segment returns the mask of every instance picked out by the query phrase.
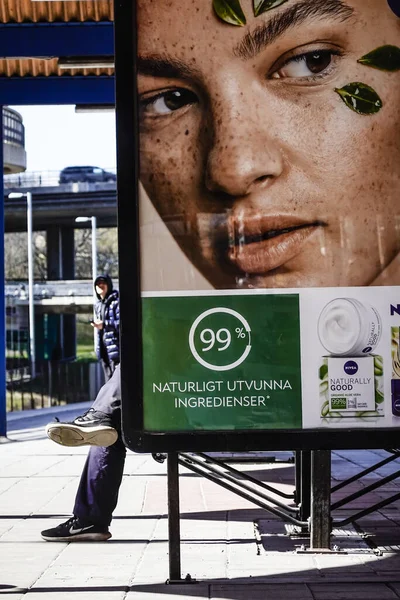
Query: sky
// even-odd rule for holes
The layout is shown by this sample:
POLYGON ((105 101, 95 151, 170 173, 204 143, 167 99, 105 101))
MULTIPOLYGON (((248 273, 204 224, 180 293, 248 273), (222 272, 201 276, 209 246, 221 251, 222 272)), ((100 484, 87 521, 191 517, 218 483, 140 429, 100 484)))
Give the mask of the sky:
POLYGON ((116 162, 115 112, 91 113, 75 113, 75 106, 10 106, 22 115, 25 128, 25 147, 27 154, 27 171, 59 171, 68 166, 81 165, 89 165, 96 166, 106 169, 115 169, 116 162))

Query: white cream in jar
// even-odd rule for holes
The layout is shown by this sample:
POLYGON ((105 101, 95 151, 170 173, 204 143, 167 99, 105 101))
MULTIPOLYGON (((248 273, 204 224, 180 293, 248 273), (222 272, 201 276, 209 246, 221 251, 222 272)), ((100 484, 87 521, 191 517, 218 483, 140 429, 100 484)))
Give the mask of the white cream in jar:
POLYGON ((318 322, 318 333, 320 342, 331 356, 363 356, 372 352, 379 342, 382 330, 382 324, 380 315, 373 306, 353 298, 337 298, 328 303, 321 313, 318 322))

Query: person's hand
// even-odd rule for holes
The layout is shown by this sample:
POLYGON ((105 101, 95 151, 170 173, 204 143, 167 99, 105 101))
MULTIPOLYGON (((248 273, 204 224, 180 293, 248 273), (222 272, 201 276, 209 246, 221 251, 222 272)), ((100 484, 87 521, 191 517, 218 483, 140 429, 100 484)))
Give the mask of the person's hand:
POLYGON ((96 321, 92 321, 91 323, 93 327, 99 330, 103 329, 103 321, 99 320, 94 320, 96 321))

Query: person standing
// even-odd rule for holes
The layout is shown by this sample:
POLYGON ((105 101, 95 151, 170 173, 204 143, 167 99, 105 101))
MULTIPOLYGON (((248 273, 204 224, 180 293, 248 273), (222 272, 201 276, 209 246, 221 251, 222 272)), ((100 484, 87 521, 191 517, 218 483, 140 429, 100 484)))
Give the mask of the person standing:
POLYGON ((120 319, 119 292, 114 290, 111 278, 107 275, 99 275, 94 282, 94 287, 97 298, 94 308, 94 319, 91 323, 96 330, 96 353, 104 372, 106 382, 100 390, 91 408, 83 415, 76 418, 72 423, 64 424, 57 420, 46 427, 47 436, 60 444, 70 446, 91 445, 81 477, 75 501, 74 516, 61 526, 42 532, 42 537, 50 541, 81 540, 100 541, 109 539, 111 535, 108 529, 117 500, 119 489, 122 479, 126 450, 120 434, 121 423, 119 366, 120 360, 120 342, 119 325, 120 319))
MULTIPOLYGON (((91 407, 85 414, 68 423, 57 421, 46 425, 46 433, 51 440, 61 445, 73 447, 89 445, 90 448, 86 462, 80 478, 73 509, 73 516, 56 527, 41 531, 43 540, 52 542, 89 541, 107 541, 111 536, 109 528, 118 499, 126 456, 126 449, 121 434, 121 386, 120 365, 117 365, 110 379, 103 385, 91 407)), ((152 457, 157 463, 163 463, 167 455, 153 452, 152 457)))
MULTIPOLYGON (((46 425, 46 434, 53 441, 61 445, 74 447, 89 445, 90 449, 83 469, 75 499, 72 517, 58 526, 41 532, 42 538, 47 541, 105 541, 111 537, 109 530, 113 512, 117 504, 119 489, 121 485, 126 454, 126 449, 121 434, 121 399, 119 313, 119 292, 113 289, 112 279, 107 275, 101 275, 93 282, 98 300, 95 305, 95 319, 92 324, 97 330, 96 352, 104 371, 106 382, 99 391, 90 409, 84 414, 77 417, 70 423, 64 423, 57 420, 46 425)), ((153 459, 162 464, 167 456, 154 452, 153 459)))
POLYGON ((47 424, 46 433, 50 439, 61 445, 68 446, 90 446, 88 454, 80 479, 75 499, 72 517, 58 526, 41 532, 42 538, 47 541, 105 541, 111 537, 109 530, 113 512, 117 504, 119 489, 121 485, 126 454, 126 449, 121 437, 120 366, 117 365, 112 375, 101 388, 91 408, 83 415, 76 418, 70 423, 55 422, 47 424))
POLYGON ((103 369, 106 382, 110 379, 120 361, 120 347, 119 324, 120 319, 119 296, 119 292, 113 289, 113 284, 111 278, 107 275, 99 275, 94 282, 94 287, 97 298, 94 308, 95 318, 91 323, 93 327, 97 330, 96 343, 96 353, 103 369))

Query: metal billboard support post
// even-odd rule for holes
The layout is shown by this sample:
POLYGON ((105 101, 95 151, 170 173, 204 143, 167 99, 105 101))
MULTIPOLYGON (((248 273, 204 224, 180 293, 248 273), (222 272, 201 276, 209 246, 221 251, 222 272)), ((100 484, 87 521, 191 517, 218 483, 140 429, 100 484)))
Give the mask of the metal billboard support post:
POLYGON ((178 459, 177 453, 169 453, 167 459, 168 496, 168 527, 169 549, 169 578, 166 583, 175 583, 181 581, 180 537, 180 518, 179 495, 179 482, 178 459))
POLYGON ((311 505, 310 528, 310 546, 311 550, 319 549, 330 550, 331 518, 330 498, 331 492, 331 452, 328 450, 311 451, 311 505))
POLYGON ((309 519, 311 512, 311 451, 301 451, 301 464, 300 487, 300 496, 299 498, 300 502, 299 506, 300 518, 301 521, 306 521, 309 519))
MULTIPOLYGON (((311 508, 311 452, 297 450, 295 453, 295 502, 298 507, 299 521, 309 522, 311 508)), ((299 527, 295 528, 291 527, 290 530, 291 535, 299 535, 308 532, 308 527, 299 527)))
POLYGON ((165 583, 169 584, 195 583, 196 582, 188 573, 184 580, 181 577, 180 534, 180 514, 179 491, 179 478, 178 453, 174 452, 168 454, 167 463, 168 493, 168 528, 169 550, 169 577, 165 583))

